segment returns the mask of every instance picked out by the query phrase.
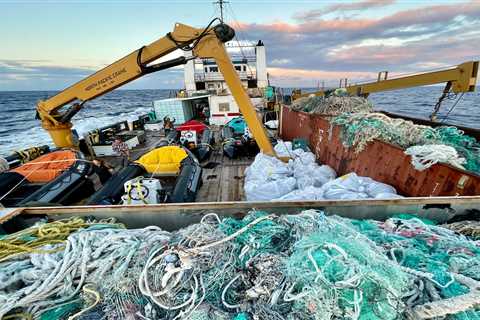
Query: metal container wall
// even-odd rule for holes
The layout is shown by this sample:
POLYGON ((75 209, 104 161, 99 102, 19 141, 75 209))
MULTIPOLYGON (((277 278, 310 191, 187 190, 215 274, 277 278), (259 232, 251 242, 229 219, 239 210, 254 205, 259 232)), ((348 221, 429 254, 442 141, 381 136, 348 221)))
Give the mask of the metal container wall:
POLYGON ((374 179, 394 186, 400 194, 411 197, 428 196, 471 196, 480 194, 480 176, 443 164, 437 164, 424 171, 416 171, 410 162, 410 156, 406 155, 401 148, 381 141, 376 140, 368 145, 363 151, 357 154, 353 148, 347 148, 343 146, 341 138, 341 129, 337 126, 332 127, 326 119, 319 115, 293 111, 283 105, 281 124, 281 137, 286 140, 291 140, 295 138, 305 138, 319 161, 332 167, 341 175, 351 172, 355 172, 359 175, 368 176, 374 179))
POLYGON ((141 228, 152 225, 158 226, 165 230, 171 231, 199 222, 204 214, 214 212, 223 218, 227 216, 241 218, 252 210, 262 211, 277 214, 295 214, 308 209, 322 210, 326 215, 338 215, 346 218, 383 220, 401 213, 409 213, 441 223, 449 220, 454 216, 472 217, 472 212, 479 210, 480 197, 428 197, 421 198, 344 200, 298 201, 237 202, 239 201, 225 202, 179 203, 144 205, 118 205, 46 207, 13 208, 0 210, 0 231, 2 227, 13 229, 9 232, 20 230, 47 216, 51 220, 79 217, 102 219, 114 217, 129 228, 141 228))

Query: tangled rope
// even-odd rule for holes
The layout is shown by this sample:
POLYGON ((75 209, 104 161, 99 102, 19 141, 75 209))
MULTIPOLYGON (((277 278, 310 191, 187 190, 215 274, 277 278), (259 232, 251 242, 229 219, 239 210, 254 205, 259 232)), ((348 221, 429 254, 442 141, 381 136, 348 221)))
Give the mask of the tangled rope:
POLYGON ((104 301, 110 301, 110 312, 120 316, 123 309, 122 300, 117 295, 117 291, 130 304, 135 291, 130 272, 138 273, 142 269, 136 269, 138 263, 142 263, 142 258, 146 253, 145 249, 154 243, 165 242, 168 238, 168 234, 154 227, 137 230, 125 230, 103 224, 98 225, 92 224, 90 229, 82 229, 70 235, 65 242, 63 250, 56 250, 60 244, 47 244, 42 247, 46 251, 57 251, 52 253, 31 253, 16 257, 0 263, 0 318, 9 311, 18 308, 23 308, 36 318, 53 308, 68 302, 77 297, 82 287, 87 283, 93 283, 101 287, 100 292, 104 301), (20 288, 14 289, 20 283, 24 283, 20 288))
POLYGON ((457 166, 461 166, 470 171, 480 173, 480 144, 472 137, 467 136, 460 130, 454 127, 440 127, 434 128, 422 125, 417 125, 410 121, 404 120, 400 118, 391 118, 381 113, 355 114, 349 113, 345 113, 336 117, 332 120, 332 124, 341 126, 342 132, 342 138, 343 142, 346 147, 354 147, 357 153, 363 151, 368 144, 376 139, 399 146, 404 149, 415 146, 434 145, 442 145, 454 148, 458 154, 458 161, 454 160, 454 155, 451 149, 443 147, 428 147, 433 154, 429 156, 422 152, 422 156, 428 157, 427 162, 433 161, 439 162, 448 161, 457 166), (434 151, 433 149, 447 152, 447 155, 442 155, 434 151), (459 159, 465 158, 465 161, 459 159))
POLYGON ((79 229, 94 225, 97 227, 101 224, 105 224, 109 226, 122 226, 114 224, 113 220, 108 220, 97 222, 90 222, 80 218, 71 218, 73 219, 59 220, 48 223, 42 223, 21 231, 0 238, 0 261, 15 257, 17 255, 28 253, 54 253, 63 250, 64 246, 53 246, 49 249, 41 248, 47 245, 64 244, 68 236, 79 229))
POLYGON ((457 152, 453 147, 444 145, 423 145, 419 146, 414 146, 410 147, 405 150, 405 154, 410 155, 412 164, 416 170, 422 171, 430 167, 439 162, 443 163, 447 163, 461 169, 465 168, 461 165, 466 162, 464 158, 460 158, 457 152))
POLYGON ((412 216, 403 215, 383 221, 356 220, 324 215, 321 211, 307 210, 297 214, 279 216, 253 211, 242 219, 222 218, 213 213, 205 215, 200 222, 170 233, 155 227, 127 230, 114 225, 92 223, 69 234, 64 243, 43 244, 41 253, 27 252, 0 262, 0 318, 14 319, 22 316, 34 319, 187 319, 191 320, 222 319, 246 320, 261 319, 287 320, 300 319, 370 319, 375 320, 402 319, 410 315, 422 319, 439 318, 462 320, 480 316, 476 308, 480 302, 478 291, 480 276, 480 249, 476 242, 452 231, 412 216), (64 245, 56 252, 47 251, 64 245))
POLYGON ((442 227, 449 229, 464 235, 472 238, 476 240, 480 239, 480 221, 473 221, 469 220, 467 221, 460 221, 442 225, 442 227))
POLYGON ((383 141, 394 144, 403 148, 407 148, 414 145, 422 145, 427 143, 430 137, 435 136, 435 132, 433 128, 421 125, 416 125, 412 122, 398 118, 391 118, 381 113, 371 113, 367 114, 343 114, 333 119, 332 123, 342 127, 342 137, 345 145, 349 147, 354 147, 357 153, 363 151, 367 144, 377 139, 383 141))
POLYGON ((362 97, 341 97, 337 96, 321 97, 316 96, 314 97, 306 97, 295 100, 291 105, 291 109, 297 111, 302 111, 327 116, 335 116, 344 113, 368 113, 373 111, 373 105, 366 99, 362 97))

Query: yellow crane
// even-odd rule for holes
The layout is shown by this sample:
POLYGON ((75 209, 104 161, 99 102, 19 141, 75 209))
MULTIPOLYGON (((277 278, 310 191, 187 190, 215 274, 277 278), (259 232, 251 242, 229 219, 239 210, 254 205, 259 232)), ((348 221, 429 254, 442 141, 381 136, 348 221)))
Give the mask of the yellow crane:
POLYGON ((231 27, 222 22, 212 26, 217 19, 213 19, 205 29, 196 28, 176 22, 174 30, 156 41, 135 51, 88 77, 76 83, 48 99, 37 103, 37 117, 41 120, 42 126, 50 135, 56 147, 77 147, 71 131, 72 126, 71 119, 83 106, 86 102, 117 88, 144 75, 186 63, 189 59, 200 58, 214 58, 247 124, 263 153, 275 156, 275 152, 262 124, 259 120, 255 110, 245 89, 242 84, 225 48, 224 43, 233 39, 235 32, 231 27), (150 65, 148 64, 178 49, 192 51, 192 57, 188 59, 182 56, 165 62, 150 65))
MULTIPOLYGON (((435 84, 446 83, 442 96, 439 99, 432 114, 432 119, 438 111, 442 102, 450 92, 457 93, 471 92, 475 91, 476 84, 478 75, 479 61, 468 61, 452 68, 430 72, 420 73, 388 79, 388 71, 379 72, 377 81, 359 84, 347 85, 347 79, 342 79, 341 83, 348 94, 358 96, 368 97, 371 93, 415 87, 435 84)), ((297 99, 301 97, 314 96, 324 96, 333 90, 320 90, 314 92, 304 93, 296 92, 292 99, 297 99)))

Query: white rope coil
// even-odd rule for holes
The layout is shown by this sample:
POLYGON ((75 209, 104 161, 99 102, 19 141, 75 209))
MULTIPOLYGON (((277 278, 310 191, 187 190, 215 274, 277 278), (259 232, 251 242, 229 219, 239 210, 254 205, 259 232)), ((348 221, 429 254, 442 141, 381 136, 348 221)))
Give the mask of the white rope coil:
POLYGON ((446 163, 458 168, 463 169, 465 168, 461 165, 466 162, 464 158, 459 157, 458 153, 453 147, 445 145, 441 145, 430 145, 412 146, 405 150, 405 154, 410 155, 412 164, 416 170, 422 171, 429 168, 435 164, 440 163, 446 163))

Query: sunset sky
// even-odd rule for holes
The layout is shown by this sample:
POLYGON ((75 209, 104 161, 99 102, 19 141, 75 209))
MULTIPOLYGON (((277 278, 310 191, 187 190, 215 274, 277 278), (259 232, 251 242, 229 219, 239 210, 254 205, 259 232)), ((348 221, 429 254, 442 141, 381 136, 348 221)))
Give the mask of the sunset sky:
MULTIPOLYGON (((321 80, 328 85, 337 85, 339 77, 358 81, 374 78, 378 71, 387 70, 395 74, 434 69, 480 58, 480 0, 468 1, 408 1, 392 0, 334 1, 230 0, 226 10, 226 22, 235 28, 240 39, 256 41, 261 38, 266 46, 271 84, 290 87, 311 87, 321 80)), ((136 49, 161 37, 171 30, 176 21, 199 27, 205 26, 218 12, 211 1, 130 1, 124 0, 106 1, 10 1, 0 0, 0 90, 56 90, 64 88, 136 49)), ((173 69, 144 77, 128 85, 128 89, 157 88, 179 88, 183 86, 183 74, 181 69, 173 69)))

